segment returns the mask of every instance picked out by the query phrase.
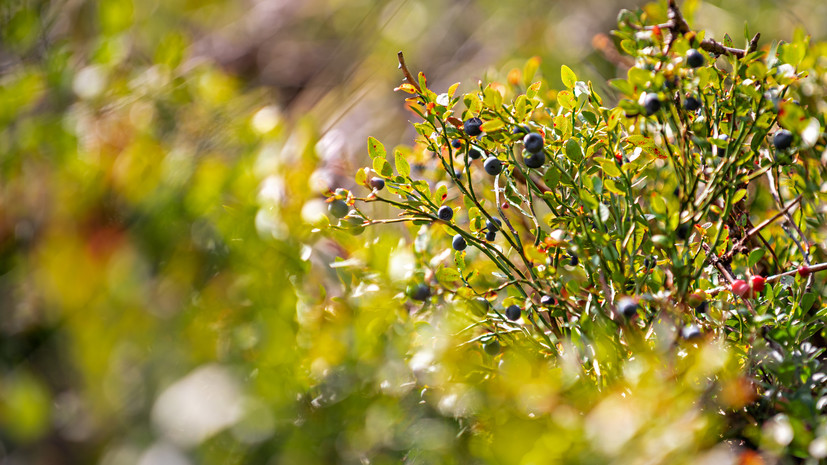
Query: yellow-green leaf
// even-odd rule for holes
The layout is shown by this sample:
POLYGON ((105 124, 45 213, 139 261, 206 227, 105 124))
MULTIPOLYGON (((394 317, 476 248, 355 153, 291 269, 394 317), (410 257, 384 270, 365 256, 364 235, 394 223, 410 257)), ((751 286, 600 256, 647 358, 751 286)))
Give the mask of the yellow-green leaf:
POLYGON ((576 74, 566 65, 561 65, 561 78, 564 85, 570 89, 574 89, 573 88, 577 80, 576 74))
POLYGON ((395 151, 394 156, 395 165, 397 173, 402 176, 406 177, 410 177, 410 165, 401 153, 400 151, 395 151))
POLYGON ((490 120, 483 123, 481 127, 482 131, 487 133, 496 131, 504 127, 503 121, 499 119, 493 119, 495 120, 490 120))
POLYGON ((379 157, 373 159, 373 167, 374 171, 378 173, 381 177, 387 178, 393 175, 392 169, 390 165, 385 158, 379 157))
POLYGON ((373 137, 368 137, 368 151, 371 158, 374 159, 378 157, 385 158, 386 154, 386 151, 382 143, 373 137))
POLYGON ((557 95, 557 100, 558 104, 564 108, 571 110, 575 107, 576 102, 571 92, 567 91, 560 91, 557 95))

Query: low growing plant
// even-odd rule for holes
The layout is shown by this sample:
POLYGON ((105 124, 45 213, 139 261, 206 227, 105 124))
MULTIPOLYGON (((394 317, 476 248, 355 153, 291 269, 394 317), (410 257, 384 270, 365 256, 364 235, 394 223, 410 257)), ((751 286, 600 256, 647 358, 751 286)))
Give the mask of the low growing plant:
MULTIPOLYGON (((409 223, 416 262, 404 295, 413 316, 434 325, 452 319, 468 323, 451 334, 459 348, 478 347, 483 366, 468 367, 465 381, 515 376, 527 413, 547 419, 557 435, 565 422, 555 405, 566 404, 582 412, 557 456, 572 461, 589 449, 607 457, 680 458, 725 441, 771 457, 827 457, 827 424, 822 413, 825 403, 823 296, 825 193, 825 44, 813 44, 798 30, 791 42, 759 46, 759 36, 744 32, 745 48, 736 48, 728 35, 720 42, 691 29, 673 0, 658 18, 656 8, 621 12, 614 36, 618 47, 634 61, 625 78, 609 81, 620 100, 615 104, 565 65, 560 72, 565 89, 553 90, 544 79, 535 79, 537 61, 529 60, 522 72, 510 74, 507 84, 481 82, 478 89, 460 95, 457 83, 444 91, 429 88, 425 76, 412 77, 400 52, 400 67, 407 79, 396 90, 410 95, 405 104, 417 116, 415 145, 389 151, 375 137, 367 140, 371 166, 358 169, 355 189, 331 192, 331 207, 345 201, 351 211, 332 228, 359 233, 366 226, 409 223), (656 432, 658 409, 634 411, 649 399, 667 411, 698 414, 682 423, 692 441, 664 452, 665 456, 621 449, 633 436, 609 441, 591 419, 613 420, 631 413, 656 432), (549 375, 511 373, 519 357, 530 357, 549 375), (526 384, 534 375, 554 385, 526 401, 526 384), (399 217, 374 218, 370 204, 390 204, 399 217), (661 384, 640 377, 659 376, 661 384)), ((475 429, 497 437, 501 425, 477 411, 467 415, 475 429)), ((437 389, 430 377, 419 379, 425 389, 437 389)), ((663 422, 680 422, 679 415, 664 413, 663 422)))

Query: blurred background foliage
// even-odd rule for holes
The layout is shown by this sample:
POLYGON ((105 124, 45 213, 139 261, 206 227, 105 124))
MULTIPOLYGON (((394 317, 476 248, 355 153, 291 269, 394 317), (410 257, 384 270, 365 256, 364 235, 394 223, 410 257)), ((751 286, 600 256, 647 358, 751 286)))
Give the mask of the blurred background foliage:
MULTIPOLYGON (((413 140, 397 86, 396 50, 404 50, 412 69, 425 71, 431 88, 442 89, 459 80, 469 90, 480 79, 501 79, 534 55, 554 88, 562 62, 597 84, 625 72, 608 38, 619 9, 640 5, 617 1, 549 2, 332 0, 158 1, 111 0, 7 1, 0 3, 0 460, 3 464, 372 463, 685 463, 721 463, 734 457, 731 446, 717 446, 722 428, 715 411, 701 411, 695 402, 705 387, 693 382, 715 373, 732 383, 729 408, 748 402, 737 367, 724 349, 711 343, 694 357, 668 362, 658 353, 642 352, 626 369, 625 385, 596 386, 577 377, 578 359, 556 366, 528 351, 512 350, 495 359, 456 336, 467 323, 461 309, 443 308, 422 318, 397 299, 407 283, 413 238, 403 229, 373 228, 361 236, 322 236, 308 226, 325 213, 324 194, 330 188, 353 185, 352 174, 366 159, 365 138, 373 134, 391 146, 413 140), (359 262, 363 267, 330 266, 339 258, 359 262)), ((799 25, 819 40, 827 33, 827 4, 817 1, 685 2, 685 13, 710 36, 739 35, 746 22, 766 40, 789 38, 799 25)), ((591 355, 613 360, 610 349, 591 355)))

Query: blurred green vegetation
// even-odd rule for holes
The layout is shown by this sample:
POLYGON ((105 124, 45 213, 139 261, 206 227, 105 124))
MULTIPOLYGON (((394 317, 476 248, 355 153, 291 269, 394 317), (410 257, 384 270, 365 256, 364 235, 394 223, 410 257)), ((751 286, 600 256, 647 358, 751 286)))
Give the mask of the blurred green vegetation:
MULTIPOLYGON (((621 2, 503 2, 287 0, 227 1, 178 0, 8 1, 0 5, 0 440, 2 463, 184 464, 189 463, 683 463, 719 463, 732 457, 731 447, 719 441, 723 425, 716 411, 703 411, 695 404, 703 387, 694 381, 716 374, 731 391, 729 408, 747 403, 736 358, 715 342, 684 358, 666 361, 662 352, 642 350, 633 363, 623 365, 608 345, 593 341, 600 362, 628 372, 626 384, 598 386, 580 377, 576 355, 558 365, 530 351, 511 350, 496 359, 465 342, 460 331, 470 323, 463 309, 447 307, 420 316, 401 302, 413 261, 412 236, 406 228, 373 228, 359 237, 315 233, 311 226, 325 211, 324 192, 351 183, 353 171, 366 161, 365 138, 372 133, 393 146, 413 139, 397 86, 396 50, 404 50, 412 68, 424 70, 436 89, 460 80, 468 90, 481 78, 506 79, 507 72, 536 54, 553 87, 562 62, 597 83, 625 73, 600 37, 613 27, 621 2)), ((793 26, 803 25, 816 39, 825 35, 823 2, 709 2, 696 7, 697 27, 738 36, 745 20, 766 39, 791 37, 793 26)))

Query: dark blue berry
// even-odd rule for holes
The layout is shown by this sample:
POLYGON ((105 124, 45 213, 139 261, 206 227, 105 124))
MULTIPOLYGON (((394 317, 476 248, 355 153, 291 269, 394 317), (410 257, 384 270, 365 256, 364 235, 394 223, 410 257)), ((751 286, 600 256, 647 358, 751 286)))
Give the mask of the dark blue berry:
POLYGON ((554 305, 555 301, 554 297, 547 295, 545 295, 541 297, 540 302, 541 305, 547 307, 554 305))
POLYGON ((502 222, 499 218, 496 217, 492 217, 492 219, 486 221, 486 227, 488 231, 495 232, 499 230, 501 228, 502 222))
POLYGON ((482 123, 481 119, 476 117, 472 117, 464 122, 463 128, 465 133, 469 136, 473 136, 472 137, 480 135, 482 132, 481 127, 482 123))
POLYGON ((543 151, 544 139, 540 134, 535 132, 531 132, 523 138, 523 143, 525 150, 531 153, 537 153, 543 151))
POLYGON ((659 111, 661 107, 661 103, 656 93, 648 93, 644 98, 644 108, 648 117, 654 114, 659 111))
POLYGON ((638 306, 637 302, 633 298, 629 297, 622 297, 618 302, 617 309, 620 314, 626 318, 630 318, 637 314, 638 306))
POLYGON ((508 319, 512 321, 515 321, 519 319, 521 315, 521 309, 519 306, 515 305, 511 305, 506 309, 505 314, 508 319))
POLYGON ((499 354, 501 350, 501 345, 498 340, 494 339, 484 344, 483 348, 487 354, 491 356, 495 356, 499 354))
POLYGON ((374 177, 370 179, 369 183, 372 188, 377 190, 381 190, 385 187, 385 183, 384 179, 378 177, 374 177))
POLYGON ((570 257, 570 265, 573 266, 577 266, 579 263, 579 258, 577 254, 573 252, 571 252, 569 253, 570 257))
POLYGON ((699 51, 695 49, 688 49, 686 56, 686 62, 689 67, 694 68, 699 68, 705 64, 705 59, 703 55, 699 51))
POLYGON ((467 246, 467 243, 463 236, 459 234, 458 234, 454 236, 453 235, 452 246, 455 250, 460 251, 464 250, 467 246))
POLYGON ((542 167, 545 162, 545 155, 541 151, 537 153, 533 153, 529 156, 524 158, 525 165, 529 168, 536 169, 542 167))
POLYGON ((462 143, 460 140, 456 139, 451 142, 452 147, 456 149, 460 149, 462 147, 462 143))
POLYGON ((502 170, 502 164, 498 158, 494 157, 489 157, 484 163, 484 168, 487 173, 493 176, 498 175, 502 170))
POLYGON ((437 215, 441 220, 446 221, 450 221, 452 218, 454 213, 452 209, 448 206, 443 206, 438 209, 437 215))
POLYGON ((428 299, 431 295, 431 291, 429 286, 423 283, 419 283, 411 288, 409 294, 412 299, 419 301, 424 301, 428 299))
POLYGON ((699 99, 693 96, 690 96, 685 99, 684 104, 685 109, 689 111, 695 111, 701 108, 702 103, 699 99))
POLYGON ((528 126, 524 125, 517 125, 519 126, 515 126, 512 132, 513 135, 526 134, 530 132, 530 128, 528 126))
POLYGON ((793 136, 791 132, 787 130, 782 129, 775 133, 773 139, 773 144, 777 150, 785 150, 789 148, 792 144, 793 140, 793 136))
POLYGON ((468 157, 471 159, 477 159, 481 158, 482 154, 479 150, 475 148, 471 148, 468 152, 468 157))
POLYGON ((496 240, 496 231, 491 231, 489 230, 486 234, 485 238, 487 241, 492 242, 496 240))

